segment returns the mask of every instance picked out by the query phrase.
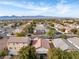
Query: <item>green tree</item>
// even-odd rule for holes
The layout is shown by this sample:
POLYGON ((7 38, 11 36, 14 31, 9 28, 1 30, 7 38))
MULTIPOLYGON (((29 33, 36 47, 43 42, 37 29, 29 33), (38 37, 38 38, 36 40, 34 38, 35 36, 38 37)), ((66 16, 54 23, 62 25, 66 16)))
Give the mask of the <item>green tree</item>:
POLYGON ((56 30, 54 29, 49 29, 48 33, 46 34, 52 38, 54 38, 54 36, 56 32, 56 30))
POLYGON ((62 28, 64 29, 60 29, 60 31, 65 32, 66 29, 62 28))
POLYGON ((51 48, 50 50, 49 48, 48 55, 48 59, 79 59, 79 51, 72 51, 66 52, 68 51, 62 51, 61 49, 55 48, 51 48))
POLYGON ((59 59, 60 56, 61 55, 59 54, 63 52, 59 49, 59 50, 55 48, 51 48, 50 50, 49 48, 48 55, 48 59, 59 59), (60 52, 60 51, 61 51, 62 52, 60 52))
POLYGON ((16 33, 17 38, 18 37, 22 37, 26 36, 26 33, 24 32, 19 32, 21 33, 16 33))
POLYGON ((71 29, 71 32, 75 34, 77 33, 77 29, 71 29))
POLYGON ((67 39, 67 36, 64 34, 62 34, 61 37, 63 39, 67 39))
POLYGON ((26 26, 24 29, 24 31, 28 34, 29 33, 33 34, 34 26, 35 26, 32 22, 31 24, 26 26))
POLYGON ((76 35, 77 33, 78 38, 79 36, 79 29, 78 29, 76 35))
POLYGON ((5 56, 8 54, 8 51, 0 51, 0 57, 5 56))
POLYGON ((69 53, 69 54, 71 58, 72 59, 79 59, 79 51, 72 51, 70 52, 69 53))
POLYGON ((28 28, 28 33, 33 33, 33 26, 31 24, 28 28))
POLYGON ((26 47, 22 47, 19 52, 19 59, 36 59, 36 51, 34 47, 32 46, 28 46, 26 47))

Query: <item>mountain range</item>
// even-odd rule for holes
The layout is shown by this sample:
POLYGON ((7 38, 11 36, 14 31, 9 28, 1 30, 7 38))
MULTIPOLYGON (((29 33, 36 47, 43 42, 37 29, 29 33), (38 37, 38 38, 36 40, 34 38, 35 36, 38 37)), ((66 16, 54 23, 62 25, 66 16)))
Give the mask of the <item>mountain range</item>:
POLYGON ((62 19, 60 20, 67 19, 79 19, 79 18, 75 18, 67 17, 59 17, 47 16, 40 16, 42 15, 34 16, 17 16, 14 15, 10 16, 0 16, 0 20, 18 20, 27 19, 25 20, 32 19, 60 19, 58 20, 62 19))
POLYGON ((48 19, 53 17, 51 16, 17 16, 11 15, 13 16, 0 16, 0 20, 4 20, 17 19, 48 19))

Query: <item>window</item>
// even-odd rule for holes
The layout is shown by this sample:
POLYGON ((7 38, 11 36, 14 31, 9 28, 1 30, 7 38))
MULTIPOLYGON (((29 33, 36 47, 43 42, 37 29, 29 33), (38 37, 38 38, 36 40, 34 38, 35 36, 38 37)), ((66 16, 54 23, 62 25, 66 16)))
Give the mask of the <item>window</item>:
POLYGON ((12 49, 12 47, 9 47, 9 49, 12 49))
POLYGON ((12 44, 15 45, 15 43, 12 44))
POLYGON ((16 50, 16 47, 15 48, 16 50))
POLYGON ((20 44, 18 42, 15 44, 20 44))
POLYGON ((24 42, 23 44, 25 44, 24 42))
POLYGON ((25 47, 24 45, 23 47, 25 47))

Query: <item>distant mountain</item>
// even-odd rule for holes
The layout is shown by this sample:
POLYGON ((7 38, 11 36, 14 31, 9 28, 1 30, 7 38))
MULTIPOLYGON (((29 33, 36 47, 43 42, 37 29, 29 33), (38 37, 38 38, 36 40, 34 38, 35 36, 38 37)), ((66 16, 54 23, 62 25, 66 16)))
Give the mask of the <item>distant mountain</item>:
POLYGON ((68 17, 59 17, 47 16, 40 16, 42 15, 34 16, 17 16, 14 15, 10 16, 0 16, 0 20, 20 20, 25 19, 23 20, 27 19, 25 20, 32 19, 56 19, 61 20, 66 19, 67 20, 72 19, 76 20, 77 19, 79 20, 79 18, 74 18, 68 17))
POLYGON ((53 17, 51 16, 16 16, 12 15, 14 16, 0 16, 0 20, 4 20, 17 19, 48 19, 53 17))

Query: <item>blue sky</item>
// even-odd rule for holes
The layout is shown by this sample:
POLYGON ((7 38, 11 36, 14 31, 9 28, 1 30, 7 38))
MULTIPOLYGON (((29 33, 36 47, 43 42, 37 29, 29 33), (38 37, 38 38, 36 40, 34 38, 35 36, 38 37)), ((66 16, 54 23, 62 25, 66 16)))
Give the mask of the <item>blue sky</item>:
POLYGON ((0 0, 0 16, 9 16, 13 15, 22 16, 33 16, 40 15, 47 16, 51 16, 66 17, 79 17, 79 0, 0 0))

